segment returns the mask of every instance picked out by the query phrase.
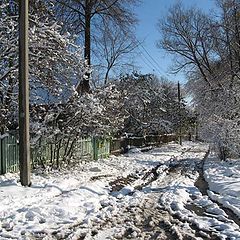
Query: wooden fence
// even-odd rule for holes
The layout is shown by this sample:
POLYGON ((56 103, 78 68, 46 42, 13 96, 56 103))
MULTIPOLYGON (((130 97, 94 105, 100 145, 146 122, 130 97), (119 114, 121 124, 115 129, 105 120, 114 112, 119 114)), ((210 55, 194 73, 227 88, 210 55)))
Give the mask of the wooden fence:
POLYGON ((65 139, 56 137, 53 142, 49 141, 48 142, 43 139, 39 139, 38 144, 31 148, 31 159, 33 168, 40 165, 45 166, 49 165, 58 168, 64 163, 69 163, 71 158, 78 159, 94 159, 94 147, 93 138, 89 138, 71 139, 72 138, 65 139))
MULTIPOLYGON (((31 147, 31 162, 32 168, 39 166, 53 166, 57 168, 61 167, 64 163, 68 164, 71 159, 82 161, 85 160, 96 160, 100 158, 105 158, 109 156, 110 152, 110 139, 106 138, 94 137, 86 137, 88 138, 70 139, 72 138, 66 139, 61 138, 57 139, 54 139, 54 142, 48 142, 43 139, 39 139, 37 143, 34 147, 31 147)), ((11 135, 9 134, 0 135, 0 174, 4 174, 7 172, 15 172, 19 170, 19 146, 16 134, 11 135)))
MULTIPOLYGON (((42 138, 38 140, 37 144, 31 147, 31 160, 32 168, 39 166, 53 166, 57 168, 61 167, 64 163, 68 164, 74 158, 74 162, 86 160, 96 160, 100 158, 105 158, 112 154, 116 154, 125 153, 132 146, 140 147, 157 146, 168 142, 177 140, 177 135, 165 135, 157 136, 151 135, 153 136, 139 137, 115 138, 89 137, 76 139, 68 138, 56 137, 53 142, 48 142, 42 138)), ((0 136, 0 174, 4 174, 7 172, 15 172, 19 170, 19 146, 16 134, 5 134, 0 136)))
POLYGON ((173 141, 178 141, 178 136, 174 134, 167 134, 163 135, 152 135, 136 137, 132 136, 123 138, 114 138, 111 140, 110 151, 112 154, 116 154, 123 153, 127 152, 129 148, 134 147, 147 147, 156 146, 154 147, 160 146, 165 143, 167 143, 173 141))
POLYGON ((0 135, 0 174, 3 174, 7 172, 14 172, 18 171, 19 165, 19 146, 17 140, 13 135, 5 134, 4 135, 0 135))

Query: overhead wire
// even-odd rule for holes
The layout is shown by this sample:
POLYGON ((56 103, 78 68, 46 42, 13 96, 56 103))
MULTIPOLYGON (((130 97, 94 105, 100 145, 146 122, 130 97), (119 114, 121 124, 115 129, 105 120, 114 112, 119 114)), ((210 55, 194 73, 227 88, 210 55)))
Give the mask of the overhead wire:
POLYGON ((140 55, 139 55, 142 60, 146 66, 154 71, 156 70, 161 76, 163 74, 157 70, 159 69, 156 69, 156 65, 155 67, 150 60, 145 56, 147 55, 144 55, 141 51, 140 55))
POLYGON ((156 61, 150 54, 144 46, 137 40, 138 41, 140 46, 141 46, 143 50, 144 48, 144 52, 139 48, 142 54, 139 56, 143 56, 147 61, 149 63, 148 65, 147 65, 145 61, 144 61, 148 68, 150 63, 151 67, 149 67, 154 69, 152 70, 156 70, 160 75, 165 77, 168 78, 169 78, 169 74, 164 73, 163 69, 162 69, 156 61), (144 54, 145 53, 147 54, 144 54))
POLYGON ((169 74, 163 72, 165 72, 161 66, 159 64, 152 56, 144 46, 138 39, 136 39, 138 43, 138 47, 140 50, 145 59, 150 63, 154 70, 156 70, 160 75, 165 77, 168 78, 169 74), (140 45, 143 50, 142 52, 140 48, 139 47, 140 45))
MULTIPOLYGON (((139 46, 141 46, 144 51, 151 60, 150 60, 145 56, 147 55, 144 55, 143 51, 139 50, 141 51, 142 55, 139 56, 143 56, 148 62, 149 63, 148 65, 144 60, 143 60, 145 64, 149 67, 149 65, 150 64, 152 67, 152 68, 154 72, 156 68, 156 70, 160 75, 165 77, 168 78, 170 74, 164 73, 164 71, 160 66, 158 63, 151 55, 138 39, 136 39, 138 43, 138 48, 140 49, 139 46)), ((126 20, 129 24, 130 25, 132 24, 127 18, 126 20)), ((115 9, 114 10, 115 12, 115 9)))
POLYGON ((150 58, 156 65, 162 72, 162 69, 158 63, 150 54, 144 46, 138 41, 140 45, 146 53, 150 58))

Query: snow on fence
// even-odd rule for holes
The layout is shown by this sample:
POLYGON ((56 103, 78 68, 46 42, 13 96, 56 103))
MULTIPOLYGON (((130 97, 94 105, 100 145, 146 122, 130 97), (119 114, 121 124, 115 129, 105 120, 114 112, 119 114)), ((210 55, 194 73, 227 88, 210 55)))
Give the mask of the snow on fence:
MULTIPOLYGON (((66 139, 56 137, 53 142, 47 142, 44 138, 40 138, 36 145, 31 147, 31 162, 32 168, 39 166, 48 166, 59 167, 64 164, 68 164, 71 159, 82 161, 83 160, 96 160, 100 158, 108 157, 110 153, 110 139, 104 138, 95 137, 91 137, 76 139, 66 139)), ((4 174, 8 172, 15 172, 19 170, 19 146, 17 138, 17 134, 5 134, 0 136, 0 174, 4 174)))
MULTIPOLYGON (((58 168, 65 164, 69 164, 72 158, 74 162, 86 160, 95 160, 108 157, 110 153, 117 154, 126 152, 129 147, 134 146, 138 147, 153 146, 158 146, 164 143, 177 140, 177 136, 169 134, 170 135, 151 135, 143 137, 113 138, 115 139, 96 137, 89 137, 76 139, 68 138, 64 138, 60 136, 56 136, 51 142, 41 137, 31 150, 31 160, 32 168, 39 166, 44 166, 42 167, 50 166, 58 168)), ((7 172, 16 172, 19 168, 19 146, 17 138, 17 134, 8 134, 0 135, 0 174, 4 174, 7 172)))

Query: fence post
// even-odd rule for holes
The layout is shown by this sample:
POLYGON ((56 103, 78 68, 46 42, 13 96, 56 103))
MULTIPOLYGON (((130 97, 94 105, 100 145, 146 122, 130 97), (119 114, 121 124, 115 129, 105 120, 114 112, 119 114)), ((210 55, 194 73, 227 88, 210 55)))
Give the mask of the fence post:
POLYGON ((2 153, 3 155, 2 146, 3 148, 2 138, 0 138, 0 174, 3 174, 3 160, 2 153))
POLYGON ((98 160, 98 140, 96 136, 93 136, 92 140, 93 142, 93 158, 94 160, 98 160))
POLYGON ((6 158, 7 158, 6 154, 7 152, 6 148, 7 144, 4 144, 5 140, 4 138, 1 138, 1 174, 5 174, 7 171, 7 163, 6 158))

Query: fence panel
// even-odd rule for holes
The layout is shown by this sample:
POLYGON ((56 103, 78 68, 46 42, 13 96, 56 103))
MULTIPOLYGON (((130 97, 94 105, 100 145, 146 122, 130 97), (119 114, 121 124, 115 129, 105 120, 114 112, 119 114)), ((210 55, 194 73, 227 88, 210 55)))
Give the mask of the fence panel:
POLYGON ((0 141, 1 141, 0 148, 0 172, 1 174, 5 174, 7 172, 15 172, 19 170, 19 146, 16 137, 13 135, 11 135, 5 134, 1 136, 0 141))
POLYGON ((108 139, 101 138, 97 140, 98 145, 97 146, 98 152, 97 159, 101 158, 105 158, 109 156, 110 154, 110 140, 108 139))
POLYGON ((145 137, 128 137, 130 138, 126 138, 127 144, 127 145, 131 146, 140 147, 145 146, 146 142, 146 141, 145 137))
POLYGON ((55 166, 59 167, 64 161, 68 162, 72 158, 76 160, 92 160, 94 156, 94 151, 93 142, 91 137, 85 137, 87 138, 74 139, 70 139, 56 138, 53 143, 48 142, 41 140, 38 145, 34 147, 31 151, 32 165, 34 166, 41 165, 43 166, 48 165, 55 166))
POLYGON ((95 160, 99 160, 97 159, 109 157, 110 153, 110 139, 108 138, 97 137, 93 137, 93 149, 94 153, 93 158, 95 160))
MULTIPOLYGON (((132 138, 110 139, 102 137, 91 137, 81 138, 77 140, 76 139, 55 137, 52 142, 48 142, 44 139, 39 139, 38 144, 33 148, 31 148, 31 154, 32 166, 33 168, 40 165, 45 166, 53 166, 60 167, 65 160, 68 163, 72 157, 75 160, 96 160, 107 157, 112 153, 115 154, 127 151, 128 146, 139 146, 137 147, 152 145, 157 146, 177 139, 177 135, 162 135, 158 136, 133 137, 132 138)), ((0 136, 0 174, 3 174, 7 172, 15 172, 19 170, 19 143, 18 145, 16 134, 5 134, 0 136)))
POLYGON ((90 160, 93 159, 94 153, 92 138, 88 137, 89 138, 82 138, 78 140, 77 141, 75 145, 75 154, 78 159, 90 160))
POLYGON ((51 157, 50 159, 51 153, 51 144, 46 144, 46 141, 44 141, 40 138, 38 142, 38 144, 33 147, 31 147, 31 152, 30 150, 32 165, 33 168, 39 165, 45 166, 49 160, 50 161, 51 161, 51 157))
POLYGON ((117 155, 123 153, 125 153, 127 150, 127 141, 126 143, 125 139, 121 138, 113 138, 112 140, 111 138, 110 147, 110 153, 113 154, 117 155))
POLYGON ((7 143, 7 147, 6 152, 8 152, 7 164, 6 168, 7 167, 6 171, 9 172, 15 172, 19 170, 19 145, 15 136, 11 135, 7 138, 6 137, 7 143))
POLYGON ((0 135, 0 174, 4 174, 6 172, 5 168, 6 170, 6 164, 5 164, 6 162, 4 157, 3 156, 3 147, 4 149, 3 145, 3 141, 4 135, 0 135))

